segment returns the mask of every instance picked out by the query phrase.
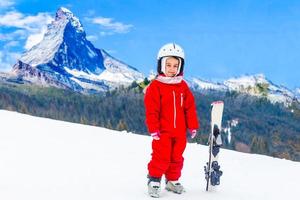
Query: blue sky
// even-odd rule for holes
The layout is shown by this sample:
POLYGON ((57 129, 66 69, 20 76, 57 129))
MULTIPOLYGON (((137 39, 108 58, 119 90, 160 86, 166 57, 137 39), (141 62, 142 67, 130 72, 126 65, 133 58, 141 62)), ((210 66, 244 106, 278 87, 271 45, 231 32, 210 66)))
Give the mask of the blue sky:
POLYGON ((197 0, 182 1, 172 0, 98 0, 70 1, 54 0, 50 1, 32 0, 0 0, 0 71, 8 71, 17 58, 40 38, 48 23, 52 20, 57 9, 61 6, 68 8, 81 20, 88 37, 96 47, 105 49, 112 55, 130 65, 135 67, 146 75, 156 68, 156 53, 162 45, 169 42, 175 42, 181 45, 186 53, 186 62, 185 75, 198 77, 208 80, 220 81, 235 76, 263 73, 269 79, 277 84, 286 86, 292 89, 300 86, 300 1, 282 0, 197 0))

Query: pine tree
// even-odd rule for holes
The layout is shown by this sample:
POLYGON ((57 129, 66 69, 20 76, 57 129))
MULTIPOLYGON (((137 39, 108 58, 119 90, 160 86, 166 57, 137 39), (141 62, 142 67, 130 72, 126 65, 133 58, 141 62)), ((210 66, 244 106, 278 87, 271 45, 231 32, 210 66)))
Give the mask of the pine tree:
POLYGON ((118 122, 116 129, 120 131, 125 130, 127 130, 128 129, 126 123, 125 124, 124 120, 120 119, 122 120, 119 120, 119 124, 118 122))

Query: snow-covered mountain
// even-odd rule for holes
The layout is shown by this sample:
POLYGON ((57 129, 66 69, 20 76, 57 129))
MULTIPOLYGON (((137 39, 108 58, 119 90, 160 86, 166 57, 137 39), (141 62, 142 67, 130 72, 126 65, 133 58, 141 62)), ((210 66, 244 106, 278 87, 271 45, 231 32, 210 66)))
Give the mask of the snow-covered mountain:
MULTIPOLYGON (((87 199, 91 200, 98 199, 113 200, 117 199, 128 200, 137 200, 152 199, 147 194, 146 180, 147 166, 151 152, 151 137, 116 131, 98 127, 76 124, 31 116, 8 111, 0 110, 1 129, 0 134, 0 193, 1 199, 10 200, 28 199, 33 200, 63 200, 67 199, 78 200, 87 199)), ((297 199, 300 195, 299 185, 300 175, 300 163, 260 155, 240 153, 223 149, 220 152, 219 162, 224 173, 221 179, 221 184, 215 192, 205 192, 205 181, 203 168, 208 158, 208 146, 194 144, 188 144, 184 154, 185 160, 181 181, 187 191, 181 195, 174 194, 162 189, 161 198, 168 200, 186 199, 193 200, 203 199, 210 200, 267 200, 297 199)))
POLYGON ((270 81, 262 74, 255 75, 246 75, 239 77, 235 78, 231 78, 221 83, 217 83, 206 81, 201 80, 196 78, 189 79, 188 81, 191 86, 195 89, 206 90, 231 91, 236 91, 242 93, 246 93, 255 96, 268 98, 273 103, 277 102, 285 104, 286 106, 290 105, 294 101, 300 102, 299 96, 297 97, 296 93, 283 86, 279 86, 275 84, 270 81))
POLYGON ((299 100, 300 98, 300 88, 296 88, 295 90, 295 94, 299 100))
POLYGON ((67 9, 62 7, 56 13, 55 20, 49 25, 42 41, 23 54, 17 63, 13 67, 12 73, 17 76, 34 83, 72 89, 73 91, 90 92, 104 91, 122 85, 127 85, 136 80, 143 80, 144 75, 134 68, 114 58, 102 49, 97 49, 91 42, 86 39, 86 34, 79 20, 72 12, 67 9))
POLYGON ((194 78, 190 78, 186 79, 191 87, 194 89, 199 90, 213 90, 226 91, 228 88, 222 83, 216 83, 208 81, 202 80, 203 79, 192 77, 194 78))
POLYGON ((4 80, 4 81, 8 78, 9 74, 1 72, 0 73, 0 80, 4 80))

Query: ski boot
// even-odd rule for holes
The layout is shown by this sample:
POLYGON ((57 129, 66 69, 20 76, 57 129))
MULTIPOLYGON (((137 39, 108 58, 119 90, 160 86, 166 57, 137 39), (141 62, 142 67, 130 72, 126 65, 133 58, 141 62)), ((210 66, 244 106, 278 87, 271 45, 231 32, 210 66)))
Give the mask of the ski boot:
POLYGON ((183 194, 181 193, 185 192, 185 190, 183 186, 177 181, 170 181, 166 180, 166 185, 165 189, 169 191, 171 191, 177 194, 183 194))
POLYGON ((148 176, 148 184, 147 182, 148 188, 148 193, 151 197, 158 198, 159 198, 160 193, 161 189, 160 185, 161 178, 158 178, 152 177, 148 175, 147 178, 148 176))

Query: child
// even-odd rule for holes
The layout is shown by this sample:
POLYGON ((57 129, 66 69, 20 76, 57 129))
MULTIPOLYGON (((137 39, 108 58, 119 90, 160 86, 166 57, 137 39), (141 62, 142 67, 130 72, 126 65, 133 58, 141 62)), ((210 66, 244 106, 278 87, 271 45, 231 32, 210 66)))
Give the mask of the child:
POLYGON ((170 43, 165 45, 160 49, 157 57, 158 61, 157 72, 159 73, 146 90, 144 102, 145 106, 146 119, 146 123, 149 133, 153 137, 152 146, 152 158, 148 165, 148 191, 150 196, 155 197, 159 197, 160 189, 160 183, 162 175, 165 175, 166 181, 166 190, 181 194, 185 190, 178 180, 180 177, 184 159, 182 155, 185 149, 187 140, 186 137, 186 131, 188 128, 192 139, 197 135, 198 123, 194 98, 187 84, 183 79, 184 57, 184 52, 180 46, 174 43, 170 43))

